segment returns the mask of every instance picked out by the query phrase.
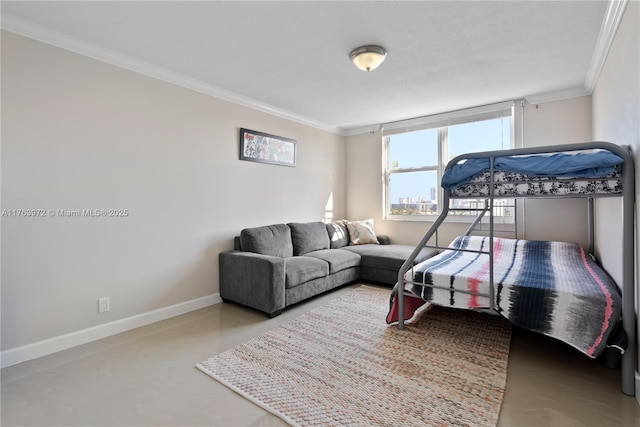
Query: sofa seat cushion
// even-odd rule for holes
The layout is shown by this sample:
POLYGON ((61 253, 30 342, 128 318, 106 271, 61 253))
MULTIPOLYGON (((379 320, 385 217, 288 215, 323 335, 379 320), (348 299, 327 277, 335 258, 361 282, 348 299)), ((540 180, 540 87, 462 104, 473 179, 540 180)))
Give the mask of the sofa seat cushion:
POLYGON ((291 238, 293 246, 293 256, 304 255, 309 252, 325 249, 329 249, 330 245, 329 237, 325 223, 321 222, 311 222, 309 223, 290 223, 288 224, 291 229, 291 238))
MULTIPOLYGON (((361 267, 366 268, 375 268, 398 271, 404 262, 414 250, 414 246, 402 245, 384 245, 369 244, 344 247, 344 250, 348 250, 357 253, 361 256, 361 267)), ((432 257, 438 253, 437 249, 423 248, 414 262, 414 265, 432 257)))
POLYGON ((243 251, 252 252, 260 254, 285 258, 293 256, 293 248, 291 236, 291 230, 289 226, 285 224, 277 224, 273 225, 252 228, 248 228, 241 231, 240 238, 241 247, 243 251))
POLYGON ((331 274, 350 268, 360 266, 361 256, 354 252, 341 249, 327 249, 323 250, 320 250, 307 253, 305 256, 317 258, 327 262, 329 266, 329 273, 331 274))
POLYGON ((296 256, 294 257, 285 258, 285 288, 291 288, 314 279, 325 277, 329 274, 329 264, 325 261, 317 258, 305 256, 296 256))

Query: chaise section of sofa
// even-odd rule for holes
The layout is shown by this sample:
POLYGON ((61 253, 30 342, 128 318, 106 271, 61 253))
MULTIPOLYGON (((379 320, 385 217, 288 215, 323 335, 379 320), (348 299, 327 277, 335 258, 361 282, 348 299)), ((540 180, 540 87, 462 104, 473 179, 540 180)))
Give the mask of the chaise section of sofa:
MULTIPOLYGON (((354 229, 354 227, 348 227, 350 221, 338 221, 326 225, 332 242, 331 248, 346 250, 360 255, 360 280, 374 282, 392 286, 397 282, 398 271, 404 262, 414 250, 413 246, 406 245, 392 244, 387 236, 373 234, 369 239, 376 240, 377 244, 360 244, 354 245, 350 235, 349 228, 354 229)), ((437 250, 424 247, 414 261, 415 265, 437 254, 437 250)))
MULTIPOLYGON (((224 302, 235 302, 261 311, 272 317, 280 314, 286 307, 357 280, 368 280, 393 286, 397 279, 397 271, 414 248, 410 246, 389 244, 389 240, 383 236, 367 235, 368 228, 354 229, 351 222, 337 221, 329 224, 319 222, 278 224, 244 229, 234 241, 234 250, 220 253, 219 258, 220 284, 220 294, 224 302), (354 240, 373 243, 353 244, 354 240), (351 239, 355 233, 360 239, 351 239)), ((435 255, 436 251, 424 248, 416 263, 435 255)))

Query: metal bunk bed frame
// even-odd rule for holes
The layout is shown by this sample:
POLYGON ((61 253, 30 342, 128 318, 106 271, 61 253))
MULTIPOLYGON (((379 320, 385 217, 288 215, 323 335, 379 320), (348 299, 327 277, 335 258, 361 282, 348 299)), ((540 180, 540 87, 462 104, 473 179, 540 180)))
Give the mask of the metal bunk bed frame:
MULTIPOLYGON (((483 158, 490 158, 490 168, 489 195, 485 207, 467 231, 468 236, 480 222, 484 214, 489 213, 489 244, 490 250, 486 252, 489 256, 490 293, 486 294, 467 291, 462 292, 489 298, 490 303, 489 312, 496 314, 495 305, 495 294, 493 278, 494 198, 494 161, 496 157, 523 155, 546 154, 597 149, 604 149, 621 157, 624 161, 622 168, 622 193, 608 194, 532 195, 517 195, 501 196, 497 198, 587 198, 589 207, 588 216, 589 225, 588 230, 589 250, 593 255, 594 245, 594 228, 593 199, 603 197, 622 197, 622 248, 623 266, 622 283, 618 285, 622 293, 622 324, 628 340, 627 348, 622 355, 621 370, 621 387, 624 394, 635 396, 636 332, 635 293, 634 273, 635 267, 634 244, 634 219, 635 177, 633 157, 629 146, 622 146, 607 142, 596 141, 586 143, 493 151, 464 154, 456 157, 449 162, 447 169, 464 159, 483 158)), ((437 241, 435 246, 427 244, 450 213, 456 209, 450 207, 451 190, 444 189, 443 210, 399 270, 397 286, 398 317, 398 329, 404 329, 404 284, 409 283, 426 287, 446 289, 438 286, 404 280, 405 273, 413 268, 413 262, 423 247, 442 249, 451 249, 438 246, 437 241)), ((445 290, 451 291, 450 287, 445 290)))

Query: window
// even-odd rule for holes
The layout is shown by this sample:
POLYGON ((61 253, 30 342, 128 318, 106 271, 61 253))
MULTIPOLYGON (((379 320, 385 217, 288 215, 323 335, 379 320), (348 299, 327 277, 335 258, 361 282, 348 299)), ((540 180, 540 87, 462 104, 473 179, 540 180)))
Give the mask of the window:
MULTIPOLYGON (((385 219, 433 220, 441 211, 441 207, 438 202, 443 194, 439 183, 447 162, 454 157, 465 153, 513 148, 513 102, 489 106, 383 125, 385 196, 385 219)), ((513 222, 513 199, 496 201, 494 216, 506 222, 513 222)), ((484 200, 461 199, 452 201, 452 207, 465 208, 476 208, 484 206, 484 200)), ((473 211, 451 212, 459 215, 462 222, 478 214, 473 211)))

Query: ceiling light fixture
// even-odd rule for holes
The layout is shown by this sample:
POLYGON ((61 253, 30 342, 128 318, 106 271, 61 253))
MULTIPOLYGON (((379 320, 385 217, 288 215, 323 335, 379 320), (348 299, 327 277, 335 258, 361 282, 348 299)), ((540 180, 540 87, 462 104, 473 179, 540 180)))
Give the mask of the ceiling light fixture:
POLYGON ((377 68, 385 59, 387 54, 384 48, 376 45, 366 45, 354 49, 349 55, 350 60, 360 69, 368 72, 377 68))

